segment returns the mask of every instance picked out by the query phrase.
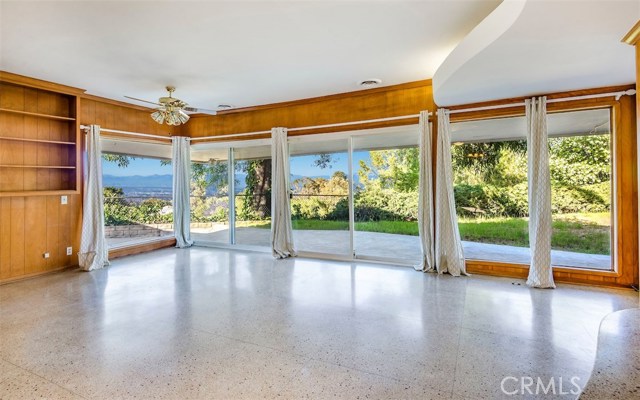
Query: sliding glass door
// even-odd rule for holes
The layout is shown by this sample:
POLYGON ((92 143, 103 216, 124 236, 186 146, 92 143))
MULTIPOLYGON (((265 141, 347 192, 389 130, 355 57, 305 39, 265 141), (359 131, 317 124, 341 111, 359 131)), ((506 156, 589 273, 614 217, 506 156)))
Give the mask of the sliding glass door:
POLYGON ((267 249, 270 245, 271 213, 271 146, 267 144, 256 146, 233 148, 234 169, 234 190, 235 228, 233 244, 263 247, 267 249))
POLYGON ((229 197, 230 189, 227 156, 229 152, 225 150, 208 153, 206 159, 202 154, 192 159, 191 174, 191 193, 190 197, 191 215, 191 235, 194 240, 199 241, 218 243, 228 243, 230 235, 229 212, 229 197))
POLYGON ((349 224, 349 156, 348 149, 349 139, 331 139, 324 137, 315 137, 302 141, 290 140, 290 177, 292 222, 295 245, 298 251, 304 252, 329 254, 343 256, 351 254, 351 238, 349 224))
POLYGON ((415 126, 398 128, 392 132, 381 134, 367 134, 352 137, 352 156, 354 191, 354 254, 356 258, 399 260, 411 263, 418 263, 421 257, 421 250, 417 222, 419 157, 418 148, 418 134, 415 126))
POLYGON ((269 140, 253 140, 233 143, 225 143, 217 142, 192 145, 191 218, 191 233, 195 241, 203 243, 250 246, 268 248, 270 244, 271 194, 271 148, 269 140))

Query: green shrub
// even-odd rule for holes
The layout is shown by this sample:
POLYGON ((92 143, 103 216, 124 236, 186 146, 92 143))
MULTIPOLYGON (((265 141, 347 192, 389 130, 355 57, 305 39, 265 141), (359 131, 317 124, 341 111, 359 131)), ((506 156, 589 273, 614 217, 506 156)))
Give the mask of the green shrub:
POLYGON ((522 217, 528 215, 527 187, 527 183, 520 183, 507 188, 484 184, 471 185, 461 184, 454 186, 454 193, 458 215, 474 217, 484 216, 485 217, 499 217, 503 216, 522 217))
POLYGON ((402 220, 409 221, 415 221, 418 217, 418 195, 417 191, 401 192, 390 189, 383 189, 379 190, 367 190, 359 191, 354 195, 355 215, 355 221, 378 221, 382 220, 393 221, 398 221, 402 220))
MULTIPOLYGON (((526 183, 520 183, 509 187, 501 187, 485 184, 469 185, 461 184, 453 186, 458 215, 469 217, 524 217, 528 215, 528 196, 526 183)), ((552 186, 552 213, 557 214, 588 212, 604 212, 610 210, 610 186, 608 182, 591 185, 586 185, 581 187, 562 185, 555 182, 552 186)))
POLYGON ((574 186, 552 185, 552 213, 557 214, 588 212, 604 212, 610 209, 609 183, 605 182, 599 184, 589 185, 581 187, 574 186))
POLYGON ((173 214, 166 208, 171 205, 170 201, 159 199, 147 199, 140 203, 129 202, 124 199, 114 199, 112 198, 105 201, 104 207, 105 225, 123 225, 145 223, 149 224, 154 223, 171 223, 173 220, 173 214))

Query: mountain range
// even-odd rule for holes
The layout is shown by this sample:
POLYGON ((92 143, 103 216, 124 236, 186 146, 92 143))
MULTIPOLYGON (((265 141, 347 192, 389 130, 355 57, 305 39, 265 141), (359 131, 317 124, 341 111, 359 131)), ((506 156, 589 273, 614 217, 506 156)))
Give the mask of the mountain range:
MULTIPOLYGON (((123 188, 172 188, 172 175, 167 174, 163 175, 148 175, 114 176, 116 175, 103 174, 103 186, 107 186, 123 188)), ((246 186, 245 182, 246 174, 236 173, 236 191, 242 191, 246 186)), ((290 178, 292 182, 297 179, 301 178, 304 176, 292 174, 290 178)), ((315 178, 329 178, 329 176, 316 176, 315 178)))
POLYGON ((124 176, 117 176, 105 174, 103 177, 103 186, 105 187, 109 186, 123 188, 147 188, 151 187, 156 188, 172 188, 172 175, 167 174, 165 175, 152 175, 144 176, 140 175, 124 176))

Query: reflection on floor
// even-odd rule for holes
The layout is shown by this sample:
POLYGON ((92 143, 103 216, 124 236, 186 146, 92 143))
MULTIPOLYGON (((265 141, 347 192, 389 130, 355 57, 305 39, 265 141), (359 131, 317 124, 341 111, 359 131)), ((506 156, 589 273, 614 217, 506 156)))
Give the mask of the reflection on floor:
MULTIPOLYGON (((397 258, 410 263, 419 261, 421 252, 419 238, 415 236, 370 232, 355 232, 354 237, 355 254, 373 257, 397 258)), ((294 230, 294 240, 298 250, 321 253, 349 255, 349 232, 332 230, 294 230)), ((494 261, 521 264, 530 264, 530 252, 528 248, 463 241, 464 254, 466 259, 494 261)), ((611 257, 607 255, 588 254, 556 250, 552 250, 552 263, 556 266, 565 266, 604 270, 611 270, 611 257)), ((238 227, 236 231, 236 242, 247 245, 270 246, 270 230, 266 229, 238 227)), ((228 243, 228 225, 217 230, 192 232, 194 240, 228 243)))
POLYGON ((527 376, 568 380, 574 376, 584 385, 593 365, 599 323, 609 312, 637 306, 637 294, 631 291, 595 289, 560 284, 556 290, 532 290, 506 279, 475 276, 458 278, 419 273, 410 268, 302 259, 275 260, 268 254, 205 248, 170 249, 114 260, 109 268, 91 272, 69 271, 5 285, 0 292, 2 306, 0 360, 0 398, 46 397, 51 398, 302 398, 511 398, 502 390, 513 391, 516 383, 509 381, 501 388, 503 378, 527 376))
POLYGON ((125 237, 107 238, 106 240, 108 248, 112 249, 116 248, 125 247, 143 244, 159 240, 168 238, 173 237, 173 231, 165 231, 162 236, 140 237, 125 237))

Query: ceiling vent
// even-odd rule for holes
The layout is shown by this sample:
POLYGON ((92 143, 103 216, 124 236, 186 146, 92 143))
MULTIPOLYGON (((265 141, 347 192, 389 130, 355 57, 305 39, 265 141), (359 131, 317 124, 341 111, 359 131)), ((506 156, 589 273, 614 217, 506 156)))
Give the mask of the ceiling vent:
POLYGON ((226 110, 234 108, 234 106, 230 104, 220 104, 216 107, 220 110, 226 110))
POLYGON ((372 88, 378 86, 382 83, 382 79, 366 79, 359 82, 358 83, 359 86, 363 88, 372 88))

